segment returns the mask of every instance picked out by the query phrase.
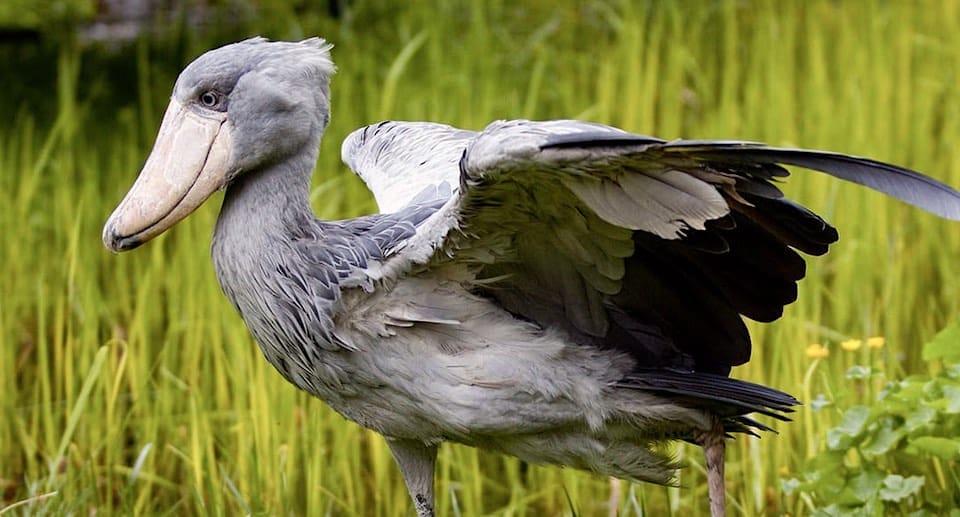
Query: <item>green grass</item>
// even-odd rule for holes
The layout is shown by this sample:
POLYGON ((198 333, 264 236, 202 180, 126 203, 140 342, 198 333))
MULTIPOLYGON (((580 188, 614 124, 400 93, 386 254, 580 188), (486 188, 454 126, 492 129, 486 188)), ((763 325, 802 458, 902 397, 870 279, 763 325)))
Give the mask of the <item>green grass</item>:
MULTIPOLYGON (((266 362, 216 285, 208 255, 209 238, 219 203, 214 200, 166 235, 133 253, 112 257, 99 243, 100 226, 137 173, 149 148, 179 63, 168 63, 150 43, 142 43, 125 84, 112 90, 90 86, 89 57, 66 45, 60 53, 53 96, 57 115, 49 124, 21 108, 0 121, 0 258, 0 494, 0 514, 129 514, 410 515, 406 492, 384 442, 284 382, 266 362), (103 108, 114 94, 129 101, 112 110, 103 108)), ((556 8, 546 1, 515 8, 512 2, 435 2, 391 10, 360 2, 345 22, 277 10, 251 32, 292 39, 317 33, 336 43, 333 122, 322 145, 313 202, 320 217, 345 217, 373 211, 374 204, 361 183, 339 163, 339 141, 354 127, 386 118, 436 120, 476 129, 497 118, 584 118, 663 137, 740 138, 866 155, 915 168, 960 186, 960 91, 960 4, 951 2, 720 1, 705 3, 590 2, 556 8)), ((810 173, 797 173, 784 190, 837 225, 843 239, 828 256, 811 260, 799 299, 775 325, 750 324, 755 341, 753 361, 733 374, 789 391, 809 401, 821 395, 840 404, 867 402, 876 388, 847 381, 843 373, 852 364, 870 364, 891 378, 925 368, 918 347, 956 317, 960 308, 960 227, 870 192, 810 173), (884 335, 885 347, 845 353, 837 345, 843 338, 884 335), (808 343, 827 344, 832 354, 815 362, 804 354, 808 343)), ((448 444, 441 451, 437 483, 441 515, 606 515, 610 481, 567 469, 521 465, 512 459, 448 444)), ((806 498, 781 495, 780 482, 823 447, 826 430, 839 421, 835 410, 806 408, 776 436, 733 441, 727 458, 730 507, 745 515, 812 512, 806 498)), ((681 446, 681 489, 623 484, 616 504, 623 515, 707 515, 706 490, 699 451, 681 446)), ((184 34, 171 55, 195 56, 215 43, 208 38, 184 34)))

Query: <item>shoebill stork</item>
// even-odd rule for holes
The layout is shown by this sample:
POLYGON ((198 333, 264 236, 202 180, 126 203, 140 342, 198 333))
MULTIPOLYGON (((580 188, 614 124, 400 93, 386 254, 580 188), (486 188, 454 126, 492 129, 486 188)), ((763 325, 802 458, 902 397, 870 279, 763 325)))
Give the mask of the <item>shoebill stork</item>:
POLYGON ((509 454, 528 462, 561 465, 631 480, 670 484, 676 466, 661 445, 670 439, 694 442, 705 448, 711 513, 724 514, 723 460, 726 437, 770 429, 749 414, 784 420, 798 401, 784 392, 728 377, 731 367, 748 361, 752 344, 741 317, 764 322, 774 321, 795 298, 806 265, 798 252, 821 256, 838 237, 836 230, 811 211, 785 198, 776 185, 789 165, 819 171, 872 188, 948 219, 960 219, 960 194, 944 184, 902 167, 836 153, 778 148, 743 141, 664 140, 576 120, 501 120, 475 132, 429 122, 383 122, 356 130, 342 144, 342 159, 363 179, 375 197, 381 213, 337 221, 316 220, 309 202, 310 179, 330 112, 331 46, 317 37, 299 42, 274 42, 257 37, 207 52, 189 65, 178 77, 154 147, 138 179, 105 224, 102 241, 113 252, 135 248, 184 219, 217 189, 227 190, 211 243, 218 281, 269 361, 287 381, 321 399, 345 417, 384 436, 398 464, 419 516, 433 515, 433 474, 438 445, 450 441, 509 454))

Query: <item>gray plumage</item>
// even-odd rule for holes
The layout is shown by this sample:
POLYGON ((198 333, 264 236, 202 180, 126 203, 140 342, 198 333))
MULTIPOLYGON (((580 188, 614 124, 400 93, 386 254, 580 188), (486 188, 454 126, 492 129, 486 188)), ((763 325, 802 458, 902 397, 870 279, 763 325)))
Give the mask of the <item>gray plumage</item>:
POLYGON ((208 52, 185 69, 178 80, 154 152, 136 184, 104 227, 104 243, 113 250, 131 249, 179 221, 218 188, 227 188, 211 249, 218 280, 270 362, 288 381, 320 398, 344 416, 387 437, 420 515, 432 515, 435 447, 447 440, 500 451, 534 463, 553 463, 629 479, 669 484, 676 465, 657 448, 665 439, 701 442, 707 452, 713 513, 723 513, 722 462, 724 433, 770 429, 746 415, 756 413, 784 420, 797 401, 783 392, 726 377, 731 367, 749 360, 750 341, 741 316, 771 322, 796 296, 796 283, 804 274, 804 262, 795 250, 821 255, 837 238, 836 231, 813 212, 785 198, 773 181, 789 174, 780 164, 800 165, 874 188, 946 218, 960 219, 960 194, 939 182, 905 169, 862 158, 731 141, 662 140, 582 121, 498 121, 477 132, 422 122, 385 122, 354 131, 342 145, 342 159, 369 185, 382 213, 341 221, 318 221, 309 207, 309 181, 329 112, 330 46, 316 38, 297 43, 270 42, 256 38, 208 52), (178 165, 178 156, 195 156, 188 166, 178 165))

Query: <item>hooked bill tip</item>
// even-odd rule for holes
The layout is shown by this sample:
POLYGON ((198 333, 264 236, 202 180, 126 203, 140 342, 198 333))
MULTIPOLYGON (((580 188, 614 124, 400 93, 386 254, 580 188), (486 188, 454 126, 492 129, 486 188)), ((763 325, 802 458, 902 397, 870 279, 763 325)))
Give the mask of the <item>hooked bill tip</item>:
POLYGON ((141 245, 144 241, 137 237, 137 235, 128 236, 124 236, 117 234, 112 224, 108 222, 103 231, 102 237, 102 241, 105 247, 111 252, 116 254, 125 251, 131 250, 141 245))

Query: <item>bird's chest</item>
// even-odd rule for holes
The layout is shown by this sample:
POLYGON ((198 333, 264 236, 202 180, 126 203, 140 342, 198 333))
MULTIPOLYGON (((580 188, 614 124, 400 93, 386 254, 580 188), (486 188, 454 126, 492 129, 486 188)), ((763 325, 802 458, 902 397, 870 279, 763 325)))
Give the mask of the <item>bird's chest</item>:
POLYGON ((309 292, 299 289, 276 272, 284 266, 270 256, 250 257, 240 253, 219 253, 215 245, 213 252, 214 264, 221 289, 237 310, 267 360, 287 380, 298 387, 326 400, 332 398, 330 394, 353 390, 350 380, 353 369, 350 358, 332 339, 332 320, 324 308, 314 304, 309 292))
POLYGON ((391 436, 401 436, 409 434, 416 428, 417 402, 396 385, 402 383, 402 378, 412 376, 417 362, 410 358, 399 358, 393 353, 378 354, 373 342, 385 346, 393 344, 392 338, 382 336, 371 337, 364 329, 334 325, 333 329, 345 342, 325 338, 317 328, 318 322, 287 320, 270 317, 260 310, 259 302, 240 297, 236 303, 249 330, 256 340, 266 360, 290 383, 322 400, 341 415, 363 426, 391 436))
POLYGON ((335 304, 326 304, 312 296, 310 286, 296 286, 275 276, 255 273, 274 269, 275 265, 263 260, 256 267, 226 263, 217 265, 221 287, 237 309, 266 359, 287 381, 327 403, 332 409, 363 426, 391 436, 410 436, 416 428, 422 431, 420 404, 405 381, 423 373, 423 361, 408 349, 406 341, 384 327, 384 318, 390 296, 371 295, 359 287, 341 290, 335 304))

